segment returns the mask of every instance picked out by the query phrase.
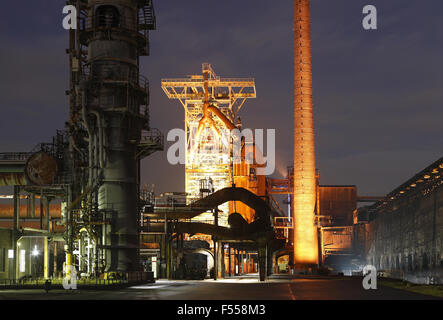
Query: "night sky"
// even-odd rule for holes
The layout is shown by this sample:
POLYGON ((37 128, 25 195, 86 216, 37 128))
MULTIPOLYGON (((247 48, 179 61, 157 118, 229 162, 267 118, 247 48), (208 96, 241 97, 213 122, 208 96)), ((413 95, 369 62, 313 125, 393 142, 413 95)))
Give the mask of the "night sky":
MULTIPOLYGON (((356 184, 360 194, 384 195, 443 155, 443 0, 332 0, 311 0, 313 76, 317 166, 321 175, 321 184, 356 184), (373 4, 378 8, 379 30, 367 31, 362 28, 362 8, 367 4, 373 4)), ((257 99, 247 101, 241 113, 243 126, 251 128, 275 128, 277 132, 277 177, 283 176, 292 161, 293 131, 293 0, 244 0, 156 0, 157 30, 151 33, 151 56, 142 58, 142 73, 151 80, 151 125, 166 134, 171 128, 184 128, 184 112, 178 101, 167 99, 159 85, 162 78, 181 77, 201 73, 201 63, 209 62, 221 77, 254 77, 257 85, 257 99)), ((68 86, 68 57, 65 53, 68 43, 68 32, 62 28, 62 8, 66 1, 41 0, 37 1, 3 1, 0 22, 1 49, 0 54, 0 151, 28 151, 40 142, 49 141, 57 129, 62 129, 68 117, 68 97, 64 95, 68 86)), ((168 165, 165 151, 143 160, 143 183, 155 184, 157 192, 184 190, 184 167, 168 165)))

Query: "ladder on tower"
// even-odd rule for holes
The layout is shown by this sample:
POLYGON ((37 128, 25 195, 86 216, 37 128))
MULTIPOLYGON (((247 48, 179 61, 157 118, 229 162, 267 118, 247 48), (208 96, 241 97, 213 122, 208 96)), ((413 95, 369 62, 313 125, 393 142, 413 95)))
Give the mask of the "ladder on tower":
POLYGON ((139 20, 139 30, 155 30, 156 28, 156 20, 155 13, 152 0, 143 0, 141 6, 140 5, 139 20))

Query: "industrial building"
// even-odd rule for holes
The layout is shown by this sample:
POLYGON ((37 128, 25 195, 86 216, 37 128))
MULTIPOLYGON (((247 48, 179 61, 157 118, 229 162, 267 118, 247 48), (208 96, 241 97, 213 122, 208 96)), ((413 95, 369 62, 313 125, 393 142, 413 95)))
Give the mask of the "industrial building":
POLYGON ((254 273, 263 281, 273 273, 352 273, 361 270, 364 265, 372 264, 385 275, 422 283, 443 283, 443 219, 442 183, 443 157, 385 196, 360 196, 356 185, 322 185, 320 171, 316 168, 315 155, 309 0, 294 0, 294 158, 285 178, 279 179, 259 174, 262 151, 255 144, 231 135, 232 130, 242 130, 248 120, 239 118, 247 99, 257 98, 255 80, 251 78, 221 78, 210 63, 203 63, 201 71, 186 78, 166 78, 159 84, 168 98, 178 100, 184 108, 185 156, 185 190, 174 190, 158 195, 142 185, 140 161, 154 153, 164 151, 164 136, 149 122, 150 83, 140 72, 141 57, 149 56, 149 33, 157 28, 153 0, 72 0, 68 3, 77 8, 79 29, 69 31, 69 72, 70 86, 66 93, 69 99, 69 116, 64 130, 57 131, 51 142, 40 143, 31 151, 0 154, 0 186, 12 186, 14 193, 0 197, 7 202, 0 205, 0 280, 9 280, 16 284, 37 278, 54 279, 69 278, 73 272, 83 279, 112 279, 130 283, 161 278, 190 279, 219 278, 254 273), (282 210, 274 195, 287 195, 288 211, 282 210), (234 162, 233 147, 236 142, 240 145, 239 162, 234 162), (371 206, 359 207, 362 202, 371 202, 371 206))

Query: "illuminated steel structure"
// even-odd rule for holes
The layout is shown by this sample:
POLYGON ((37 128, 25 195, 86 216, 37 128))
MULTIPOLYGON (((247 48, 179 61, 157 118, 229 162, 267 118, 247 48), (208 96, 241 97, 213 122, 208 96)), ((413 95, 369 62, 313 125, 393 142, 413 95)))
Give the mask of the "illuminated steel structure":
MULTIPOLYGON (((206 63, 202 67, 202 75, 193 75, 188 78, 180 79, 162 79, 162 87, 168 98, 173 99, 178 99, 184 108, 185 114, 186 154, 186 166, 185 170, 186 182, 186 191, 191 199, 200 197, 201 182, 212 179, 212 185, 215 192, 233 184, 233 166, 231 154, 232 140, 229 133, 232 129, 241 128, 240 120, 237 115, 247 99, 256 97, 255 81, 252 79, 221 78, 216 75, 210 64, 206 63)), ((227 202, 219 208, 221 211, 218 217, 220 226, 227 226, 229 206, 227 202)), ((203 221, 213 220, 213 214, 209 212, 199 216, 194 220, 203 221)))
POLYGON ((162 148, 160 135, 155 136, 149 126, 149 82, 139 72, 139 57, 149 55, 149 30, 155 29, 155 17, 151 0, 78 0, 67 2, 77 8, 77 29, 70 32, 70 46, 68 51, 70 58, 70 118, 68 128, 72 182, 69 195, 63 210, 66 227, 66 265, 78 265, 78 272, 90 275, 108 274, 112 272, 123 273, 138 270, 138 236, 140 160, 151 153, 162 148))
POLYGON ((294 176, 293 199, 294 243, 294 264, 296 268, 317 265, 318 261, 318 243, 317 228, 315 224, 316 206, 316 181, 314 137, 312 82, 311 47, 310 32, 310 0, 294 0, 294 61, 295 65, 294 94, 294 176))

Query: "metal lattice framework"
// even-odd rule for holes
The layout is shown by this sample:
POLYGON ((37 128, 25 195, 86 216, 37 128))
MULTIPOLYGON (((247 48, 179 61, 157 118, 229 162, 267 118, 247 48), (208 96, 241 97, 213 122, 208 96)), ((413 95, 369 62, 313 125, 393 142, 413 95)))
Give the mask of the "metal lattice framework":
MULTIPOLYGON (((221 138, 223 133, 238 127, 234 124, 239 122, 238 114, 247 99, 256 97, 255 79, 251 78, 221 78, 216 75, 210 64, 206 63, 202 65, 202 75, 192 75, 187 78, 162 80, 162 87, 168 98, 179 100, 184 108, 185 114, 186 149, 186 191, 192 199, 200 196, 200 180, 212 178, 214 191, 230 186, 232 178, 232 172, 230 154, 221 150, 230 150, 230 141, 221 138)), ((222 212, 219 216, 219 225, 227 225, 228 209, 227 203, 220 207, 222 212)), ((206 213, 199 216, 196 220, 208 220, 213 213, 206 213)))

